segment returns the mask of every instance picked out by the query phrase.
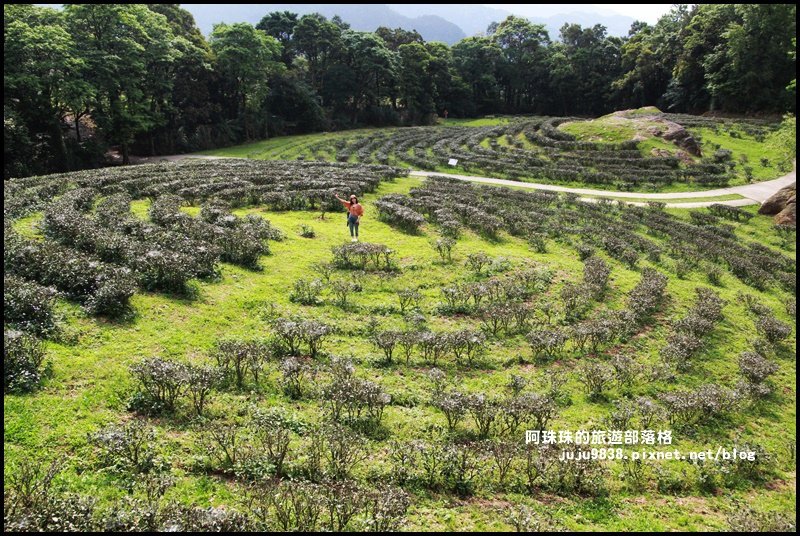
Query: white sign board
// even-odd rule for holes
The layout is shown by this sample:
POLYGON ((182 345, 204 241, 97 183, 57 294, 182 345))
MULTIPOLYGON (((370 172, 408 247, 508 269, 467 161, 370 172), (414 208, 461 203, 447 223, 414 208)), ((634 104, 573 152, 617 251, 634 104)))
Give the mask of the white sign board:
POLYGON ((458 160, 453 158, 451 158, 450 160, 449 158, 448 164, 451 166, 455 166, 458 164, 458 160))

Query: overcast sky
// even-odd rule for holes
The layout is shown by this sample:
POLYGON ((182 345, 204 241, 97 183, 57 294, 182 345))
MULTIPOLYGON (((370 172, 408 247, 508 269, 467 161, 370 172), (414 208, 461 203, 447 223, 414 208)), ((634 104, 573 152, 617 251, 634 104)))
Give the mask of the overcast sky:
POLYGON ((546 17, 551 15, 576 11, 610 13, 623 15, 652 24, 656 23, 659 17, 668 12, 673 4, 484 4, 488 6, 506 10, 520 15, 546 17))

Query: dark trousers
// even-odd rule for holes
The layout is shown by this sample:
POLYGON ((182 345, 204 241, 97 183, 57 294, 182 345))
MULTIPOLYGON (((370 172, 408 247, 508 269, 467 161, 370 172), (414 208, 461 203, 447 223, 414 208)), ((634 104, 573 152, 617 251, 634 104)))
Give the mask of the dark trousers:
POLYGON ((358 237, 359 231, 359 225, 358 218, 352 215, 348 215, 347 224, 350 230, 351 237, 358 237))

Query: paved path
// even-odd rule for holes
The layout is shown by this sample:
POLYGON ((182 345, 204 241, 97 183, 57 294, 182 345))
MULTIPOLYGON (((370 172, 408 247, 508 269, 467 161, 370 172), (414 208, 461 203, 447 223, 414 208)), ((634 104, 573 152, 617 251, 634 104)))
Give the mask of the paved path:
MULTIPOLYGON (((525 182, 494 178, 412 170, 409 175, 419 177, 442 176, 473 182, 560 192, 569 192, 584 196, 590 196, 587 200, 599 197, 642 199, 667 202, 667 207, 695 208, 706 207, 716 203, 734 206, 744 206, 762 203, 783 187, 796 183, 796 168, 789 173, 777 179, 747 185, 730 187, 712 190, 689 192, 655 193, 648 193, 626 192, 567 187, 556 185, 525 182), (745 199, 668 203, 672 200, 726 196, 732 194, 741 195, 745 199)), ((647 204, 633 202, 634 206, 647 204)))
POLYGON ((765 201, 779 190, 796 182, 796 166, 791 172, 775 180, 740 186, 729 188, 732 192, 761 203, 765 201))
MULTIPOLYGON (((414 170, 410 170, 410 176, 422 177, 441 176, 472 182, 559 192, 569 192, 584 196, 585 200, 592 201, 599 197, 642 199, 666 202, 668 207, 687 208, 695 208, 706 207, 716 203, 733 206, 744 206, 762 203, 783 187, 790 185, 796 181, 796 166, 791 172, 777 179, 746 185, 692 192, 646 193, 628 192, 566 187, 557 185, 517 181, 487 177, 414 170), (743 199, 712 201, 676 202, 671 204, 669 200, 718 197, 732 194, 742 195, 743 199)), ((186 159, 208 159, 237 158, 187 154, 150 157, 133 157, 135 163, 155 163, 165 161, 178 161, 186 159)), ((646 205, 641 202, 630 202, 634 205, 646 205)))

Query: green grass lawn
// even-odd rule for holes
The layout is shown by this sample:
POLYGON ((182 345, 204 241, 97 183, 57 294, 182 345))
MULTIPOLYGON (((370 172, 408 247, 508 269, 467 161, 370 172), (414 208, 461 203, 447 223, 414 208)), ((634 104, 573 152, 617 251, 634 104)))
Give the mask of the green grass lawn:
MULTIPOLYGON (((655 122, 648 122, 641 118, 634 122, 629 119, 611 115, 607 115, 593 120, 568 122, 559 125, 559 129, 573 135, 579 141, 606 143, 618 143, 639 139, 639 149, 643 156, 652 156, 654 150, 676 153, 677 148, 674 144, 653 135, 647 131, 647 127, 656 125, 655 122)), ((648 113, 646 109, 642 109, 643 114, 648 113)))
POLYGON ((465 126, 472 127, 497 126, 507 124, 516 118, 512 116, 486 116, 488 117, 463 119, 455 118, 449 118, 445 119, 441 118, 437 121, 437 124, 443 126, 465 126))
POLYGON ((739 183, 743 184, 748 182, 745 168, 750 168, 752 175, 752 182, 774 179, 791 170, 791 162, 787 162, 785 149, 770 142, 771 133, 764 141, 758 141, 751 135, 738 128, 733 127, 714 130, 708 128, 692 129, 693 134, 701 140, 704 155, 711 156, 719 149, 725 149, 732 152, 732 160, 736 165, 734 169, 739 183))
POLYGON ((558 128, 563 131, 573 135, 579 141, 583 141, 607 143, 620 143, 632 140, 637 133, 637 129, 630 121, 609 117, 603 117, 593 120, 577 121, 562 123, 558 128))
MULTIPOLYGON (((717 129, 705 128, 689 128, 690 133, 700 142, 703 156, 711 158, 718 149, 725 149, 732 152, 731 160, 735 163, 734 171, 735 179, 730 182, 732 186, 773 179, 782 176, 792 168, 787 167, 785 150, 776 144, 770 143, 770 134, 764 139, 757 139, 752 135, 737 127, 723 126, 717 129), (749 180, 744 168, 749 168, 752 174, 749 180)), ((637 123, 611 115, 592 120, 563 123, 559 128, 575 136, 577 140, 606 143, 619 143, 634 139, 637 135, 645 137, 639 142, 639 149, 643 155, 650 156, 654 150, 665 151, 673 154, 678 150, 677 146, 656 136, 649 135, 646 130, 647 123, 637 123)))
MULTIPOLYGON (((156 356, 208 363, 210 350, 219 338, 253 338, 270 333, 263 313, 273 306, 282 314, 299 313, 331 323, 338 331, 323 347, 329 353, 354 359, 360 376, 377 382, 398 402, 388 407, 383 422, 392 440, 427 438, 433 428, 445 425, 443 416, 427 404, 429 367, 416 358, 412 364, 381 365, 378 353, 359 329, 374 317, 382 327, 402 326, 394 292, 405 287, 419 287, 424 296, 421 307, 435 330, 479 325, 475 318, 436 315, 442 285, 475 278, 463 264, 468 254, 481 251, 519 266, 531 261, 549 266, 556 275, 548 294, 556 297, 566 281, 580 279, 583 265, 573 248, 550 240, 547 254, 534 253, 524 240, 505 235, 491 242, 468 231, 455 245, 452 263, 443 263, 431 244, 438 236, 435 226, 425 225, 419 234, 406 234, 378 220, 372 203, 384 193, 406 193, 421 180, 408 177, 380 185, 378 191, 363 198, 366 214, 361 229, 361 240, 385 244, 395 250, 401 271, 392 275, 368 274, 362 277, 363 291, 354 293, 349 311, 335 306, 327 292, 319 306, 299 306, 288 301, 289 291, 297 279, 317 277, 311 266, 331 259, 331 248, 348 240, 344 213, 271 212, 255 207, 235 211, 263 215, 286 234, 286 240, 271 243, 272 254, 261 259, 261 272, 223 264, 220 280, 195 283, 196 295, 190 298, 138 291, 132 301, 137 315, 129 321, 113 322, 86 316, 72 303, 59 304, 65 328, 62 340, 46 344, 53 371, 42 390, 31 395, 4 395, 4 465, 7 469, 23 457, 69 455, 73 457, 59 484, 104 501, 126 495, 113 475, 91 468, 92 453, 85 437, 103 426, 131 418, 126 406, 135 387, 127 367, 143 358, 156 356), (301 238, 300 225, 313 227, 316 238, 301 238)), ((505 516, 512 504, 525 503, 550 514, 568 529, 618 531, 721 530, 735 498, 761 510, 795 511, 795 464, 788 454, 796 433, 795 336, 778 357, 777 393, 763 405, 699 428, 693 435, 676 434, 676 445, 683 450, 728 447, 746 440, 763 446, 775 460, 767 482, 746 485, 717 494, 692 490, 676 495, 660 493, 652 483, 644 491, 631 491, 620 478, 621 467, 610 463, 607 497, 592 499, 541 494, 530 496, 483 489, 469 499, 424 491, 414 493, 406 530, 510 530, 505 516)), ((614 401, 626 396, 614 387, 607 401, 589 402, 574 372, 579 360, 571 356, 547 365, 531 363, 529 348, 521 337, 493 341, 478 368, 461 368, 449 361, 441 367, 467 390, 500 393, 513 373, 532 379, 536 390, 545 370, 556 369, 571 373, 566 387, 571 399, 551 427, 561 429, 601 426, 614 401)), ((710 381, 732 386, 737 380, 737 355, 749 347, 754 334, 753 322, 735 298, 740 290, 756 295, 784 321, 795 323, 784 311, 785 292, 755 292, 727 272, 718 291, 727 302, 724 319, 715 329, 697 359, 697 368, 679 376, 677 387, 694 387, 710 381)), ((241 488, 229 479, 199 473, 193 469, 201 456, 197 432, 185 418, 155 419, 158 448, 173 464, 178 481, 167 497, 189 504, 242 506, 241 488)), ((632 352, 640 363, 656 364, 670 319, 681 316, 690 305, 695 287, 708 285, 703 270, 691 271, 685 279, 675 278, 671 260, 655 265, 643 262, 671 275, 668 289, 670 300, 653 325, 617 351, 632 352)), ((282 406, 308 424, 320 421, 319 400, 290 401, 277 386, 278 373, 273 366, 262 381, 243 392, 216 393, 210 411, 227 415, 252 403, 261 407, 282 406)), ((641 275, 608 258, 613 270, 611 289, 599 308, 619 308, 641 275)), ((778 249, 779 243, 768 218, 758 216, 747 224, 735 224, 737 234, 778 249)), ((385 468, 386 440, 367 440, 371 458, 357 469, 362 479, 385 468)), ((245 155, 263 154, 293 140, 278 139, 229 150, 245 155)), ((658 467, 676 472, 685 469, 692 483, 697 478, 696 469, 680 462, 648 466, 652 479, 658 467)), ((633 394, 650 396, 672 385, 642 380, 633 394)), ((36 236, 38 214, 18 221, 16 227, 27 236, 36 236)), ((147 201, 135 201, 133 212, 146 218, 147 201)), ((689 209, 670 209, 688 220, 689 209)))

